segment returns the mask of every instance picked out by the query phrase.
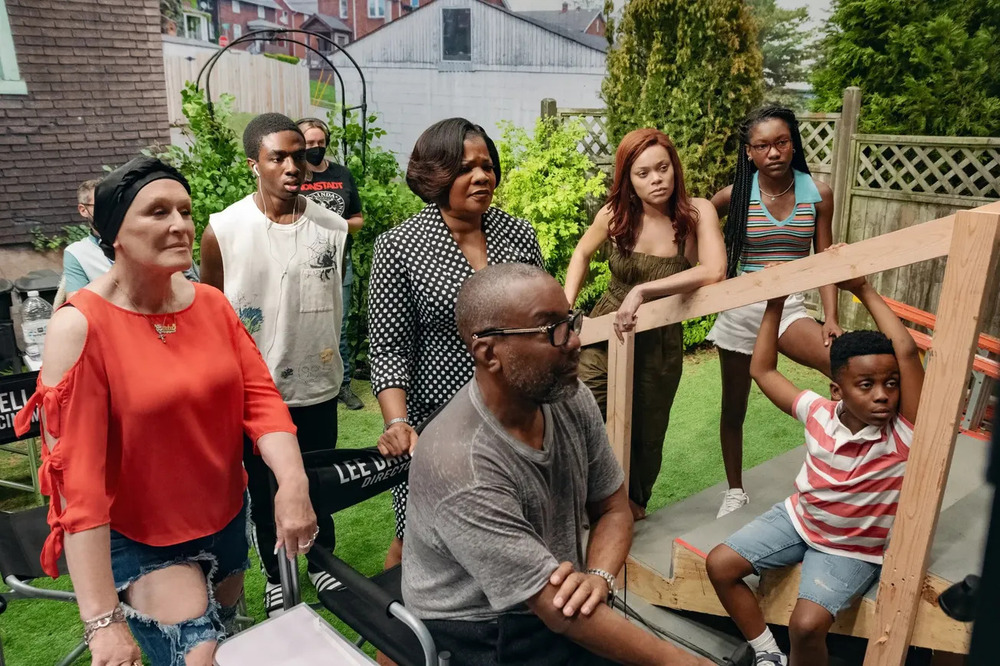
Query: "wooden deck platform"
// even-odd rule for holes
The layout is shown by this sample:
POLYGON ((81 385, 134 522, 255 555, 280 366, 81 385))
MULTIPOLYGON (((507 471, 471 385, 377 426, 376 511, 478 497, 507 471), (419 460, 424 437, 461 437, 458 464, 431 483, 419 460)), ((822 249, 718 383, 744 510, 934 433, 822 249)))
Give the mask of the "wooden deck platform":
MULTIPOLYGON (((788 495, 804 459, 804 448, 798 448, 745 472, 744 478, 752 503, 717 521, 714 517, 726 486, 721 484, 660 510, 636 525, 635 538, 624 576, 629 594, 635 594, 656 605, 674 609, 726 615, 708 579, 704 564, 705 555, 717 544, 788 495)), ((946 617, 937 605, 937 596, 953 582, 981 570, 991 495, 983 480, 988 452, 986 442, 961 434, 955 445, 954 458, 943 499, 940 519, 935 535, 911 644, 960 654, 967 652, 972 628, 946 617)), ((753 580, 768 623, 786 625, 797 597, 800 567, 765 573, 761 581, 753 580)), ((877 584, 852 609, 841 614, 833 628, 833 632, 868 638, 872 634, 877 584)))

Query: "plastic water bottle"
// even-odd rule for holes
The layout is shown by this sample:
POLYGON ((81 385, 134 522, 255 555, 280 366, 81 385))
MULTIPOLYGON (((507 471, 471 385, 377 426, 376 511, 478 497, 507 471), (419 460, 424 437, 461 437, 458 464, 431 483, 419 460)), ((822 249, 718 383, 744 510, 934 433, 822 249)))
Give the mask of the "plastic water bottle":
POLYGON ((22 304, 22 329, 27 355, 33 360, 40 360, 48 324, 53 314, 53 308, 47 301, 40 297, 38 291, 29 291, 27 300, 22 304))

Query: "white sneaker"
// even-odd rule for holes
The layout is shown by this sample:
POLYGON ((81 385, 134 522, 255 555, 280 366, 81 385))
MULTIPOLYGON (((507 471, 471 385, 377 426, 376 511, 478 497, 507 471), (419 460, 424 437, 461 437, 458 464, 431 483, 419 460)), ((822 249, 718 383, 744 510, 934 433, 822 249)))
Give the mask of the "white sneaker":
POLYGON ((788 660, 787 656, 780 652, 757 652, 755 655, 755 666, 788 666, 788 660))
POLYGON ((280 584, 265 582, 264 599, 264 610, 268 618, 275 617, 284 611, 283 596, 283 591, 280 584))
POLYGON ((315 573, 308 572, 309 579, 318 593, 335 589, 342 586, 342 583, 329 573, 325 571, 315 573))
POLYGON ((749 503, 749 498, 742 488, 730 488, 725 494, 720 508, 717 514, 717 519, 722 517, 736 510, 749 503))

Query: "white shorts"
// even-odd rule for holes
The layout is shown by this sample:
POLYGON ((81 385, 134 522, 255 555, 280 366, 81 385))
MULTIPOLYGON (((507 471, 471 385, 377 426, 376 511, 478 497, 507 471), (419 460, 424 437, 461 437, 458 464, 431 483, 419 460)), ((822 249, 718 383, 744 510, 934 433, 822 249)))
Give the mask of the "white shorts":
MULTIPOLYGON (((766 306, 766 300, 720 313, 706 339, 714 343, 719 348, 748 355, 752 354, 766 306)), ((797 320, 810 317, 805 308, 803 294, 790 294, 785 301, 779 326, 779 338, 791 324, 797 320)))

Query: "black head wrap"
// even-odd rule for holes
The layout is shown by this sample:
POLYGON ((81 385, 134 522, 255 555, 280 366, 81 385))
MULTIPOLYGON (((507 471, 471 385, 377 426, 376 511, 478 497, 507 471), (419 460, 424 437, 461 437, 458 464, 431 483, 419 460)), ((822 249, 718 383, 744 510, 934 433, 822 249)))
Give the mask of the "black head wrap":
POLYGON ((113 245, 129 207, 141 189, 152 182, 161 179, 172 179, 182 184, 189 194, 190 186, 182 174, 172 166, 152 157, 140 156, 111 172, 100 181, 95 190, 93 216, 94 226, 100 234, 102 247, 106 254, 113 253, 113 245))

